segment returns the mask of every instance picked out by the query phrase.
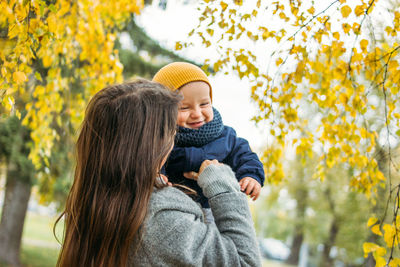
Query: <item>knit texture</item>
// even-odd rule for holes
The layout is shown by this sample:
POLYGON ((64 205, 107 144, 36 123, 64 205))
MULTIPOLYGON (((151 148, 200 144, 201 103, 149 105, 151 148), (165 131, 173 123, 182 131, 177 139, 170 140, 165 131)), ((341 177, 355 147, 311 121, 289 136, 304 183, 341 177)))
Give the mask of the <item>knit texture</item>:
POLYGON ((183 86, 191 82, 198 81, 202 81, 208 84, 210 88, 210 97, 212 100, 212 88, 206 75, 203 70, 195 65, 189 63, 183 62, 174 62, 165 66, 158 71, 153 78, 153 81, 161 84, 173 91, 179 90, 183 86))
POLYGON ((176 144, 183 147, 188 146, 195 146, 197 147, 202 146, 218 138, 221 134, 224 128, 224 127, 220 113, 214 108, 213 109, 214 116, 213 120, 205 124, 201 127, 199 129, 195 129, 187 128, 179 126, 178 129, 175 140, 176 144))
POLYGON ((208 198, 224 193, 229 192, 240 192, 239 184, 234 175, 231 169, 228 165, 208 165, 204 170, 198 177, 198 185, 202 188, 204 195, 208 198))
POLYGON ((229 166, 209 165, 200 175, 199 180, 210 198, 211 209, 215 219, 215 223, 206 224, 200 207, 186 195, 178 189, 171 187, 167 187, 160 189, 155 189, 151 196, 146 218, 143 227, 143 234, 140 238, 139 247, 135 255, 131 250, 128 266, 261 266, 260 255, 246 195, 238 191, 238 185, 229 166))

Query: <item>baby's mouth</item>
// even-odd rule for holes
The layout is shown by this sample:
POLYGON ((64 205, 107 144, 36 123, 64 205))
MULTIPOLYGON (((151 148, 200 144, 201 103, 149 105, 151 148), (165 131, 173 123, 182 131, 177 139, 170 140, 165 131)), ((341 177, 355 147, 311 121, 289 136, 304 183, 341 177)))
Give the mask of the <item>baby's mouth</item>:
POLYGON ((199 121, 197 122, 189 123, 187 124, 191 127, 189 128, 195 128, 195 129, 199 128, 204 125, 204 121, 199 121))

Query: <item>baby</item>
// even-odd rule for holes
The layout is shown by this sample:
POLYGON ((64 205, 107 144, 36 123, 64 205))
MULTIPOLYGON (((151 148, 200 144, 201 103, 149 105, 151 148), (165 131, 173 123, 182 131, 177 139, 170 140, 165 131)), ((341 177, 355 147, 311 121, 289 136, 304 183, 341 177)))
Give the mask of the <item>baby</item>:
MULTIPOLYGON (((208 201, 193 178, 197 178, 197 173, 201 164, 205 160, 211 160, 215 159, 230 166, 234 172, 242 190, 255 201, 258 197, 265 178, 263 166, 257 155, 251 151, 248 143, 245 139, 237 137, 234 129, 223 124, 220 114, 212 105, 212 88, 206 75, 200 68, 192 64, 183 62, 174 62, 163 67, 153 76, 153 81, 160 83, 173 91, 179 91, 183 96, 178 113, 178 129, 174 147, 163 169, 170 182, 184 185, 193 189, 198 193, 197 200, 205 210, 209 209, 208 201)), ((204 214, 208 217, 207 210, 204 214)))

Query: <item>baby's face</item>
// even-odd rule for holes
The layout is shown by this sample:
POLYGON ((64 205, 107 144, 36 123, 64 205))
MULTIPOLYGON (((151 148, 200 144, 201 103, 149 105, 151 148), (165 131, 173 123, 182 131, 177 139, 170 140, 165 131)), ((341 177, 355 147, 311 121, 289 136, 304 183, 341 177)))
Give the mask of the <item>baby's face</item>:
POLYGON ((183 95, 183 99, 180 104, 178 114, 178 118, 177 122, 179 126, 193 129, 197 129, 213 119, 213 113, 210 95, 210 88, 208 84, 204 82, 200 81, 194 81, 196 82, 191 82, 181 87, 179 91, 183 95))

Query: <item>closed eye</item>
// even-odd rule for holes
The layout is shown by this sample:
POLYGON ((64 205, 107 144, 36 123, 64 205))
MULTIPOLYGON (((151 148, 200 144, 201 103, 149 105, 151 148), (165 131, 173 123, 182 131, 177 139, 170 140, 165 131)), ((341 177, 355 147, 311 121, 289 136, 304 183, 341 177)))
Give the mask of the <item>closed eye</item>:
POLYGON ((211 103, 209 102, 208 102, 201 103, 201 106, 207 106, 211 103))

